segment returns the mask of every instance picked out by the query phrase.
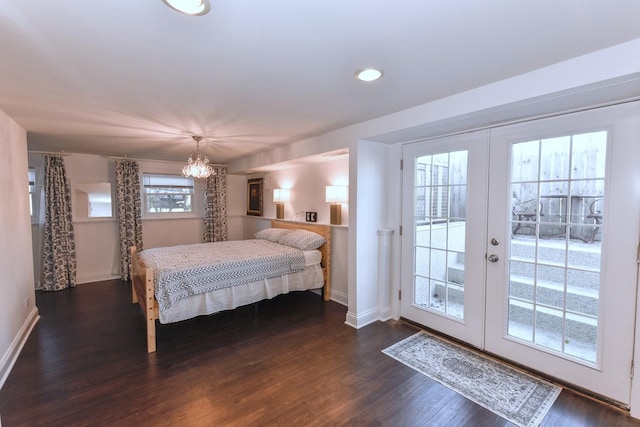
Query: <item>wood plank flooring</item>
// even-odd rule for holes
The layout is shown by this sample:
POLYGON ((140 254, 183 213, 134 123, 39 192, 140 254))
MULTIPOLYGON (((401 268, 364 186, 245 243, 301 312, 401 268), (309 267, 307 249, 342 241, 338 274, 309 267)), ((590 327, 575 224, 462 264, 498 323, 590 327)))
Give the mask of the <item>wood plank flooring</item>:
MULTIPOLYGON (((143 317, 138 307, 130 303, 130 288, 127 283, 116 280, 83 285, 70 290, 53 293, 37 292, 37 303, 41 317, 0 393, 0 414, 3 426, 227 426, 509 426, 508 422, 421 374, 384 355, 380 350, 416 332, 416 327, 402 322, 379 322, 357 330, 344 325, 346 308, 333 302, 323 303, 318 295, 308 292, 296 292, 236 310, 158 327, 158 353, 147 355, 143 317)), ((627 413, 564 389, 542 424, 546 426, 640 426, 640 421, 631 419, 627 413)))

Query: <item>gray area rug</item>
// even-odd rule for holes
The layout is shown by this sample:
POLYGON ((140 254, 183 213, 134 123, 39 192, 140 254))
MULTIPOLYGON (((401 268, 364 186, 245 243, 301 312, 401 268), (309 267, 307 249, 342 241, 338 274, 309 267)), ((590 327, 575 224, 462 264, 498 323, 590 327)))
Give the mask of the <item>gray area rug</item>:
POLYGON ((560 387, 475 352, 421 331, 383 350, 385 354, 422 373, 511 422, 519 426, 537 426, 542 420, 561 391, 560 387))

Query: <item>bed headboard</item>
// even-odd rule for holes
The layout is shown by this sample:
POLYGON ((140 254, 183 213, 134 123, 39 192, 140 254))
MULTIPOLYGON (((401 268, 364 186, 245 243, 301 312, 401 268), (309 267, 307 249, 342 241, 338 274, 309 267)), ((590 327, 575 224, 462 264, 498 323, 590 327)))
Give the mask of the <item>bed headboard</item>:
POLYGON ((331 226, 324 224, 315 224, 278 220, 271 220, 271 228, 301 229, 311 231, 321 235, 325 238, 325 242, 319 249, 322 254, 322 266, 325 284, 324 289, 324 298, 327 302, 330 298, 331 258, 331 226))

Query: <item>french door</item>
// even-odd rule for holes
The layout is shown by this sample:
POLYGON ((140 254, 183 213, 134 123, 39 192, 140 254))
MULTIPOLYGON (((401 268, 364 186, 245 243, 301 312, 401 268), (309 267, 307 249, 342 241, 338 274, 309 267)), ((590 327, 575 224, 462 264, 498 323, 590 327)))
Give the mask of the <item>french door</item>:
POLYGON ((401 316, 453 336, 480 348, 483 346, 485 288, 483 279, 486 268, 484 254, 486 237, 488 160, 489 131, 479 131, 406 146, 403 151, 403 230, 403 236, 401 316))
POLYGON ((403 196, 402 279, 401 316, 469 343, 474 346, 624 404, 629 404, 636 303, 638 237, 640 233, 640 120, 640 103, 632 103, 410 144, 404 147, 403 196))

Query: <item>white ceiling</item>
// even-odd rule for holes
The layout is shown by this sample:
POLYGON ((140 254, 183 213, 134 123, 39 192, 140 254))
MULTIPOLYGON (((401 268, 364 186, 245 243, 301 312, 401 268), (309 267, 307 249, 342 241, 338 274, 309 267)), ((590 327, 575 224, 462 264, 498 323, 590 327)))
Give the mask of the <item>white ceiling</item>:
POLYGON ((253 152, 262 151, 421 104, 640 37, 640 1, 634 0, 325 0, 312 2, 296 0, 211 0, 211 11, 206 16, 188 17, 171 10, 160 0, 98 0, 87 2, 72 0, 0 0, 0 107, 28 131, 29 149, 87 153, 182 161, 195 146, 189 135, 198 134, 210 137, 202 146, 213 162, 226 162, 253 152), (365 66, 377 66, 385 70, 383 80, 367 84, 354 80, 354 71, 365 66))

